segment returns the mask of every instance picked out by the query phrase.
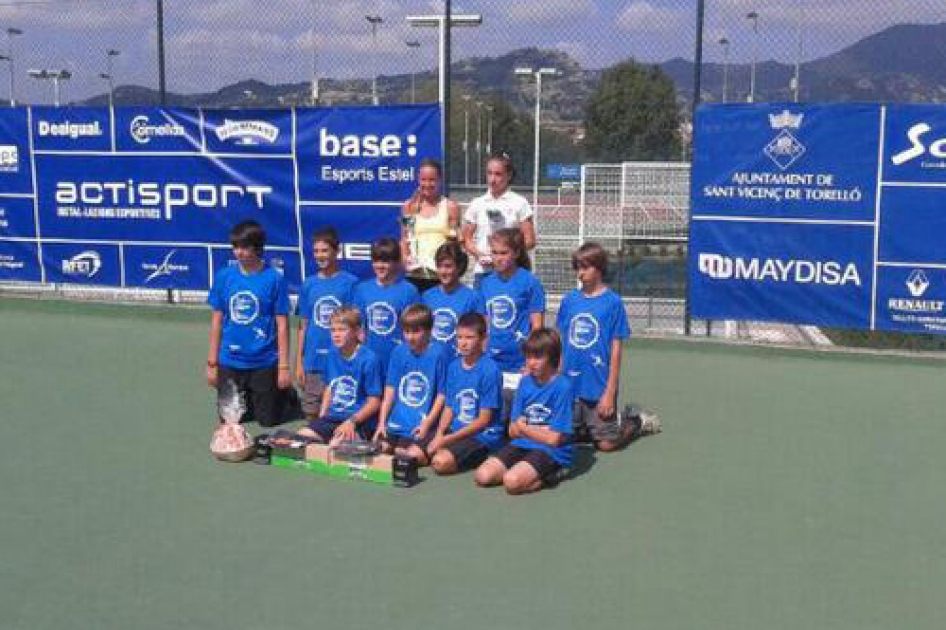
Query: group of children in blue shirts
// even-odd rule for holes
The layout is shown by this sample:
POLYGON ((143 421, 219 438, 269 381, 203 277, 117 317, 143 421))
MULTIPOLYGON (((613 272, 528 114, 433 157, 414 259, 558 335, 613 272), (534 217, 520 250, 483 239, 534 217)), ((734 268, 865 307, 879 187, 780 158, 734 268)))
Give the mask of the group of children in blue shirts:
MULTIPOLYGON (((580 287, 567 295, 560 306, 556 330, 544 326, 545 295, 541 282, 532 274, 522 232, 516 228, 501 228, 490 237, 494 270, 474 290, 460 282, 469 260, 457 241, 446 241, 435 256, 440 284, 422 294, 402 277, 400 244, 386 237, 373 244, 371 254, 374 278, 362 281, 338 267, 339 242, 334 229, 326 228, 311 236, 317 272, 303 283, 298 300, 299 340, 294 366, 307 421, 298 434, 329 444, 352 439, 375 440, 385 452, 412 458, 443 476, 475 468, 474 480, 481 486, 503 485, 512 495, 538 490, 561 477, 572 465, 576 431, 586 431, 599 450, 615 451, 639 436, 661 430, 656 416, 617 413, 622 341, 630 334, 622 299, 604 284, 608 255, 598 244, 585 243, 572 256, 580 287)), ((278 423, 280 391, 291 387, 288 318, 290 308, 286 280, 262 262, 265 232, 252 221, 239 224, 230 234, 237 264, 218 272, 208 299, 213 311, 207 366, 208 383, 222 392, 234 386, 245 393, 250 416, 265 427, 278 423)))

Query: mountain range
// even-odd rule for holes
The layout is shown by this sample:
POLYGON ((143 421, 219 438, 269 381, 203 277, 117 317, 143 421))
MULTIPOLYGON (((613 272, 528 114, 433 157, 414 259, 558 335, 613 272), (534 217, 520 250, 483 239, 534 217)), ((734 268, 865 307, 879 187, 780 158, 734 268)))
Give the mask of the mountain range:
MULTIPOLYGON (((946 23, 927 25, 896 25, 864 38, 835 53, 800 65, 801 101, 826 102, 863 101, 937 102, 946 99, 946 23)), ((517 66, 556 67, 561 75, 543 82, 543 119, 568 126, 581 124, 587 102, 599 84, 603 70, 582 68, 578 62, 562 51, 524 48, 496 57, 473 57, 455 61, 451 69, 454 89, 478 95, 495 95, 508 101, 516 109, 528 112, 533 105, 534 82, 517 77, 511 70, 517 66)), ((168 104, 195 107, 274 107, 312 104, 310 82, 272 85, 256 80, 246 80, 205 94, 167 94, 168 104)), ((791 82, 795 65, 768 60, 757 65, 756 102, 792 100, 791 82)), ((324 79, 320 80, 320 104, 370 104, 370 79, 324 79)), ((677 58, 658 64, 675 84, 681 109, 688 109, 693 97, 693 62, 677 58)), ((403 102, 410 99, 412 75, 383 75, 377 80, 381 102, 403 102)), ((703 63, 701 92, 703 101, 721 101, 724 67, 718 63, 703 63)), ((748 93, 750 64, 728 65, 728 93, 730 101, 744 101, 748 93)), ((133 85, 117 86, 114 101, 119 105, 158 103, 158 94, 151 88, 133 85)), ((434 70, 414 75, 419 94, 429 96, 437 79, 434 70)), ((103 94, 79 103, 87 105, 107 105, 107 95, 103 94)))

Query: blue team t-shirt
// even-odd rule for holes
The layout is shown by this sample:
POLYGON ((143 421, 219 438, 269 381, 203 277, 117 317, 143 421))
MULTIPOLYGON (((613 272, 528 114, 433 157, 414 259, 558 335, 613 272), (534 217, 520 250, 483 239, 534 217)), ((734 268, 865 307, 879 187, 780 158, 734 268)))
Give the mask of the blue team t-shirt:
MULTIPOLYGON (((514 397, 511 416, 513 421, 525 416, 529 425, 536 426, 545 426, 554 431, 570 437, 573 433, 572 424, 572 410, 574 400, 569 379, 563 375, 557 374, 545 384, 538 383, 532 375, 524 376, 514 397)), ((571 466, 574 447, 570 439, 558 446, 551 446, 537 442, 528 438, 521 437, 510 440, 512 445, 527 449, 538 449, 546 452, 558 463, 563 466, 571 466)))
POLYGON ((465 368, 461 358, 454 359, 447 370, 446 403, 454 412, 450 428, 452 432, 461 430, 477 419, 482 409, 493 409, 492 419, 489 425, 475 436, 478 441, 492 450, 496 449, 504 442, 506 430, 500 412, 502 405, 501 393, 502 389, 502 374, 496 363, 484 354, 472 368, 465 368))
POLYGON ((443 392, 448 358, 444 348, 431 343, 424 352, 417 354, 406 344, 398 345, 392 352, 386 375, 386 387, 391 387, 395 394, 394 403, 387 421, 387 429, 389 433, 404 437, 410 437, 413 431, 430 411, 437 396, 443 392))
POLYGON ((433 314, 434 324, 431 341, 449 350, 449 356, 451 360, 457 357, 456 344, 456 329, 459 318, 468 313, 473 312, 485 314, 485 309, 481 297, 476 291, 465 285, 459 285, 453 292, 447 293, 442 286, 435 286, 425 292, 422 297, 422 302, 430 308, 433 314))
POLYGON ((326 357, 332 345, 330 335, 330 317, 340 306, 353 304, 355 287, 358 282, 357 276, 345 271, 339 271, 331 277, 312 276, 305 281, 300 291, 297 308, 297 312, 300 318, 308 321, 303 348, 303 367, 306 372, 324 374, 326 357))
POLYGON ((288 295, 288 285, 282 274, 274 268, 267 267, 257 272, 245 273, 237 264, 220 270, 215 276, 213 285, 208 295, 208 303, 212 309, 223 313, 223 321, 220 352, 218 358, 220 365, 237 369, 259 369, 271 367, 278 362, 276 316, 288 315, 290 307, 288 295))
POLYGON ((417 288, 402 278, 389 285, 380 285, 376 279, 372 278, 357 285, 355 292, 355 303, 361 313, 366 345, 374 351, 382 365, 382 371, 385 370, 391 353, 395 345, 402 343, 402 333, 400 323, 400 315, 410 305, 421 301, 417 288))
POLYGON ((489 328, 488 353, 503 371, 519 371, 524 364, 524 357, 521 350, 521 344, 525 342, 530 331, 530 314, 545 312, 545 293, 541 283, 532 273, 525 269, 519 267, 507 280, 495 271, 481 280, 480 290, 487 313, 489 328))
MULTIPOLYGON (((339 422, 346 420, 363 407, 370 396, 381 397, 383 386, 380 364, 376 355, 364 345, 359 345, 351 357, 345 358, 336 347, 331 348, 326 358, 325 373, 326 379, 332 391, 326 418, 332 421, 339 422)), ((369 424, 373 421, 368 419, 369 424)))
POLYGON ((620 297, 611 288, 592 298, 576 289, 570 292, 562 301, 557 320, 557 325, 563 337, 563 371, 572 381, 576 397, 591 402, 598 402, 605 388, 611 363, 611 346, 614 339, 628 339, 630 332, 625 307, 620 297))

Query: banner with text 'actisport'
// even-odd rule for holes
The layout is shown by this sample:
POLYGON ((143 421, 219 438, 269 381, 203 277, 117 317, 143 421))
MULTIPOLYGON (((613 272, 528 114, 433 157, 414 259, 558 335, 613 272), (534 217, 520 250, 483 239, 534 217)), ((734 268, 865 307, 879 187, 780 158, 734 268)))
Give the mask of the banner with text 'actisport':
POLYGON ((700 106, 695 120, 689 270, 692 313, 696 318, 762 320, 862 329, 946 334, 946 106, 854 104, 808 105, 784 104, 700 106))
POLYGON ((278 110, 207 110, 139 107, 103 108, 16 108, 0 110, 0 280, 153 288, 208 289, 214 271, 233 261, 227 233, 237 222, 253 218, 267 230, 267 262, 283 271, 293 287, 314 271, 309 238, 316 228, 333 225, 341 238, 343 266, 362 276, 369 271, 371 241, 382 236, 398 236, 399 205, 416 191, 419 162, 426 157, 441 159, 439 107, 435 105, 278 110))

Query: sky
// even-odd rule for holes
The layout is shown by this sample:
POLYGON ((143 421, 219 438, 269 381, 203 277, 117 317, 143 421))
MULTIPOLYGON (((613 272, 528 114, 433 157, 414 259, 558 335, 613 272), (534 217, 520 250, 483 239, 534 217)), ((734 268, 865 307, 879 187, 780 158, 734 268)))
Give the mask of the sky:
MULTIPOLYGON (((442 13, 443 0, 164 0, 168 89, 185 93, 209 91, 249 77, 271 83, 304 82, 314 74, 332 77, 368 77, 373 72, 399 74, 437 67, 436 29, 410 27, 405 16, 442 13), (374 39, 367 15, 383 17, 374 39), (406 46, 408 40, 420 41, 420 49, 406 46)), ((472 56, 496 56, 514 49, 532 46, 565 50, 587 68, 602 68, 629 57, 648 62, 694 57, 695 0, 454 0, 453 12, 482 14, 482 26, 454 30, 454 60, 472 56)), ((68 69, 75 75, 63 88, 66 101, 104 92, 107 49, 119 50, 111 71, 117 83, 157 86, 155 0, 0 0, 0 53, 12 57, 17 96, 35 103, 50 102, 52 88, 26 76, 27 68, 68 69), (24 32, 10 39, 4 32, 11 26, 24 32)), ((720 37, 727 37, 732 62, 747 62, 758 45, 760 59, 807 60, 830 54, 886 27, 902 23, 934 23, 946 21, 946 1, 931 0, 706 0, 704 60, 721 61, 720 37), (758 13, 758 37, 753 34, 749 11, 758 13)), ((0 98, 7 96, 9 63, 0 61, 0 98)))

